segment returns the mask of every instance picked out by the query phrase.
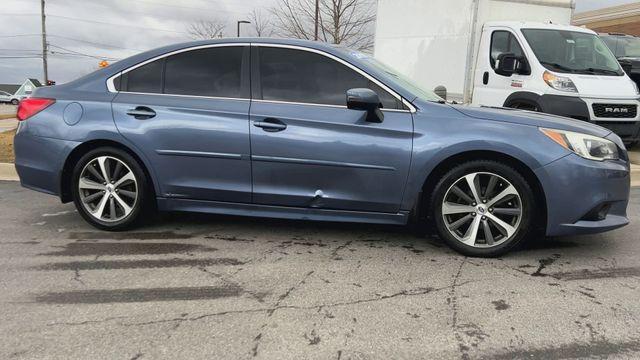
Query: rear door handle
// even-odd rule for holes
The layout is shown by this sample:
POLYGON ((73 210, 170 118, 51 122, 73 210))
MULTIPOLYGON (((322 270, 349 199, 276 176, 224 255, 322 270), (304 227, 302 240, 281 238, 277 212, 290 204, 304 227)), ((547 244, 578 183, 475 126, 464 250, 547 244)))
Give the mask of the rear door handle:
POLYGON ((284 130, 287 128, 287 125, 281 121, 277 119, 273 118, 268 118, 261 121, 257 121, 253 123, 254 126, 262 128, 264 131, 271 132, 276 132, 284 130))
POLYGON ((143 106, 139 106, 134 109, 128 109, 127 114, 134 117, 134 118, 142 120, 143 119, 147 119, 152 118, 156 116, 156 112, 152 109, 148 107, 143 106))

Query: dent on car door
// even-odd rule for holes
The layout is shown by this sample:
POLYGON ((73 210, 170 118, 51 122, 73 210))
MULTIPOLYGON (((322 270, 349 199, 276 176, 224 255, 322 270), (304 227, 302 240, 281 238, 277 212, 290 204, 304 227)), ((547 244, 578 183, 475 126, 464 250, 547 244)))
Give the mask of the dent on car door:
POLYGON ((331 209, 388 212, 398 212, 408 172, 412 147, 413 125, 412 115, 400 101, 366 77, 333 58, 307 50, 265 46, 252 46, 252 105, 250 114, 252 159, 253 201, 260 204, 331 209), (366 112, 346 109, 346 91, 351 88, 369 87, 378 93, 385 109, 382 123, 366 122, 366 112))
POLYGON ((249 95, 249 46, 227 45, 186 51, 153 61, 126 73, 114 82, 120 91, 113 102, 113 113, 119 131, 147 157, 154 168, 161 191, 160 196, 171 198, 185 198, 249 203, 251 199, 251 176, 249 132, 248 127, 249 95))

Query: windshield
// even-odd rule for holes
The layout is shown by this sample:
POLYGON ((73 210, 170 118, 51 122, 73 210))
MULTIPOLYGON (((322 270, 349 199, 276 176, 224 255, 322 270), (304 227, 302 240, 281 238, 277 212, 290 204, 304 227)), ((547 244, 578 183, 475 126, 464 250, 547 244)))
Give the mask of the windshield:
POLYGON ((609 46, 614 53, 616 57, 640 57, 640 38, 636 37, 628 36, 607 36, 603 38, 609 46))
MULTIPOLYGON (((368 55, 357 51, 350 51, 352 56, 354 56, 365 63, 369 66, 392 77, 394 81, 420 99, 427 101, 442 102, 444 100, 433 92, 422 88, 412 80, 387 65, 368 55)), ((407 100, 413 100, 412 98, 407 100)))
POLYGON ((523 29, 522 32, 540 63, 546 68, 555 72, 620 76, 624 74, 617 60, 609 49, 599 37, 594 34, 564 30, 544 29, 523 29))

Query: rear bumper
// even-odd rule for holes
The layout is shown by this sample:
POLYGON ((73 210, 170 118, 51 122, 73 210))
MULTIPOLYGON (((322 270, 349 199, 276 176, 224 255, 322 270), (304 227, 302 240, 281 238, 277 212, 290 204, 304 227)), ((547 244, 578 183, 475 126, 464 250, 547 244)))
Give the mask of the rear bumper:
POLYGON ((596 233, 612 230, 629 224, 626 211, 629 200, 630 186, 630 178, 629 163, 622 161, 606 161, 600 162, 583 159, 575 154, 571 154, 536 170, 536 174, 544 187, 547 204, 547 236, 553 236, 596 233), (607 208, 606 216, 594 217, 593 212, 603 207, 607 208))
POLYGON ((626 142, 631 142, 640 140, 640 103, 636 100, 623 100, 601 99, 583 98, 571 96, 549 95, 542 95, 538 101, 542 111, 546 113, 568 117, 593 123, 606 128, 612 131, 622 138, 626 142), (592 106, 595 104, 611 104, 613 108, 616 105, 630 105, 634 104, 639 107, 636 112, 636 116, 632 118, 624 118, 606 117, 597 117, 592 106))
POLYGON ((37 136, 24 132, 18 131, 14 139, 15 163, 16 168, 22 186, 38 191, 54 195, 59 195, 60 191, 60 176, 65 160, 71 151, 77 144, 76 142, 37 136))

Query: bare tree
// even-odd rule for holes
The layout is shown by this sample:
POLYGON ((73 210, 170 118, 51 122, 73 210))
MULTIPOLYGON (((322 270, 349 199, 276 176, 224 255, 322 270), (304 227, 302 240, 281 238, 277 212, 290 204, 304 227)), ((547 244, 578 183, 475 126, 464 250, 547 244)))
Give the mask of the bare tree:
MULTIPOLYGON (((373 27, 375 19, 375 2, 371 0, 319 0, 319 40, 336 44, 341 44, 361 50, 371 50, 373 46, 373 27)), ((274 27, 281 36, 312 40, 315 36, 315 0, 277 0, 277 5, 270 10, 274 18, 274 27)))
POLYGON ((249 13, 248 17, 255 32, 258 37, 269 37, 273 35, 274 31, 272 22, 270 17, 266 16, 262 11, 255 9, 249 13))
POLYGON ((208 39, 219 38, 223 37, 226 25, 223 21, 217 20, 199 20, 198 22, 192 23, 188 26, 187 30, 191 37, 195 39, 208 39))

